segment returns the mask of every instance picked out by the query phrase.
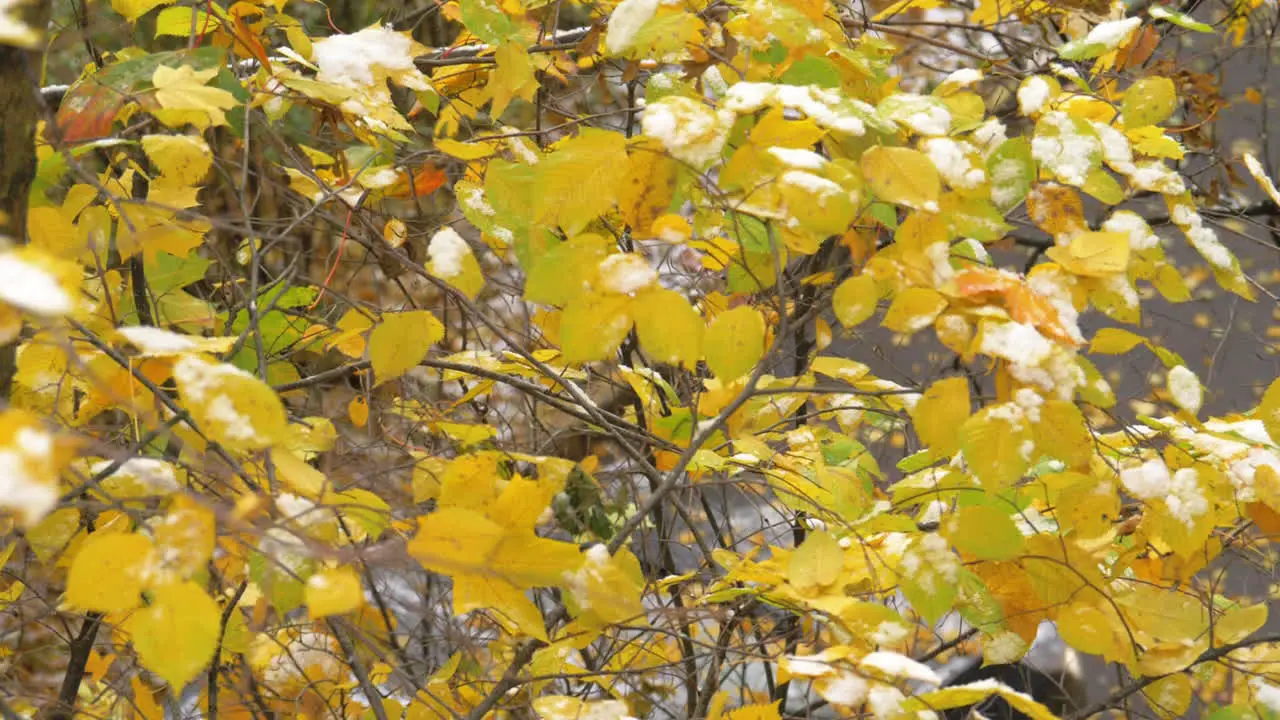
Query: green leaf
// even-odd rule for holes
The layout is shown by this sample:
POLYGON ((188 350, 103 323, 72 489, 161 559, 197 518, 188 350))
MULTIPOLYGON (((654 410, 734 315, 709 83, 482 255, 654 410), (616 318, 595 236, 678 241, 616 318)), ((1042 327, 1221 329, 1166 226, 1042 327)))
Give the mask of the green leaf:
POLYGON ((460 12, 463 25, 485 44, 500 45, 516 36, 520 30, 514 19, 505 13, 499 5, 489 0, 460 0, 460 12))
POLYGON ((375 385, 380 385, 403 374, 420 363, 427 355, 431 346, 440 341, 444 336, 444 327, 430 311, 418 310, 396 313, 384 314, 378 325, 374 327, 369 338, 369 357, 376 380, 375 385))

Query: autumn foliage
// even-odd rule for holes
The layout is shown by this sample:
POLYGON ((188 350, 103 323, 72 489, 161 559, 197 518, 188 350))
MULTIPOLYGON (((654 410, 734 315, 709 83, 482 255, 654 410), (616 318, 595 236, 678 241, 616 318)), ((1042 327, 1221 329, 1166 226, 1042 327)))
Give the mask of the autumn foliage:
MULTIPOLYGON (((1280 20, 1269 3, 948 2, 419 0, 415 2, 80 0, 54 4, 50 29, 26 26, 24 9, 47 0, 0 2, 0 43, 45 55, 20 76, 41 113, 33 177, 21 180, 28 218, 0 252, 0 340, 15 353, 0 427, 0 709, 6 717, 681 718, 932 717, 997 696, 1029 718, 1054 718, 1056 709, 1000 683, 942 684, 936 662, 979 651, 987 663, 1018 663, 1047 624, 1106 673, 1101 695, 1064 713, 1248 718, 1280 716, 1280 638, 1267 625, 1275 586, 1240 591, 1225 578, 1244 565, 1272 573, 1280 528, 1280 385, 1273 376, 1230 379, 1259 393, 1216 394, 1212 367, 1174 351, 1146 320, 1217 298, 1222 309, 1276 304, 1277 155, 1261 145, 1224 147, 1212 130, 1231 102, 1266 104, 1266 87, 1229 99, 1210 75, 1178 62, 1181 47, 1209 55, 1267 42, 1280 20), (1262 263, 1240 259, 1248 229, 1269 252, 1262 263)), ((1231 321, 1214 318, 1193 331, 1228 342, 1231 321)))

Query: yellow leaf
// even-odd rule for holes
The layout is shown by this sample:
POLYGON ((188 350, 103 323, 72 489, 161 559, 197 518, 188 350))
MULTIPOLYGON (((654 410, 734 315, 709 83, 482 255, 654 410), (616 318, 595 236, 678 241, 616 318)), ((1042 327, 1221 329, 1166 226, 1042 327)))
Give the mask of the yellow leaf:
POLYGON ((912 334, 933 324, 935 320, 947 307, 948 301, 941 293, 930 288, 920 287, 911 287, 898 294, 886 312, 881 324, 885 328, 901 334, 912 334))
POLYGON ((187 135, 161 135, 153 134, 142 137, 142 147, 151 163, 162 175, 156 180, 161 183, 182 186, 194 185, 204 178, 211 166, 213 157, 210 148, 202 137, 187 135))
POLYGON ((1028 467, 1034 447, 1034 440, 1030 429, 1022 417, 1008 415, 1007 406, 992 406, 996 409, 987 408, 968 418, 961 429, 962 446, 966 463, 982 485, 989 491, 998 492, 1016 483, 1028 467))
POLYGON ((1193 695, 1190 676, 1182 673, 1173 673, 1154 682, 1143 690, 1143 695, 1151 707, 1159 717, 1168 719, 1184 717, 1187 710, 1190 706, 1193 695))
POLYGON ((163 66, 157 67, 152 77, 152 82, 156 90, 154 97, 163 110, 158 110, 153 113, 169 127, 177 127, 189 123, 202 130, 211 126, 228 125, 224 111, 237 106, 238 102, 232 94, 219 88, 206 86, 219 73, 219 67, 197 72, 192 66, 184 65, 176 69, 163 66))
POLYGON ((632 326, 632 298, 624 295, 586 295, 575 298, 567 306, 560 317, 560 336, 563 358, 566 363, 573 364, 609 359, 626 337, 632 326))
POLYGON ((1078 192, 1073 188, 1053 183, 1046 183, 1036 187, 1026 196, 1026 208, 1029 217, 1037 226, 1052 237, 1072 237, 1088 229, 1084 215, 1083 204, 1078 192))
POLYGON ((369 336, 368 349, 371 366, 375 374, 376 385, 380 385, 401 375, 416 366, 425 358, 432 346, 444 337, 444 327, 432 313, 423 309, 403 312, 384 314, 369 336))
POLYGON ((618 700, 605 700, 585 701, 571 696, 544 696, 534 700, 533 707, 535 714, 543 720, 627 720, 632 716, 625 702, 618 700))
POLYGON ((781 720, 779 709, 780 700, 769 704, 762 703, 747 705, 732 710, 725 716, 725 720, 781 720))
POLYGON ((290 491, 306 498, 315 499, 320 497, 326 490, 328 483, 324 474, 291 451, 278 447, 272 454, 272 459, 275 464, 277 476, 290 491))
POLYGON ((941 193, 941 183, 937 169, 928 156, 916 150, 902 147, 874 146, 862 154, 861 165, 864 177, 875 195, 882 200, 932 212, 938 209, 937 203, 941 193))
POLYGON ((944 527, 947 538, 958 550, 971 554, 982 560, 1006 560, 1014 558, 1021 554, 1024 544, 1024 537, 1009 514, 1012 508, 1003 510, 993 505, 974 505, 961 508, 957 514, 948 520, 944 527))
POLYGON ((671 203, 678 167, 676 161, 664 154, 660 144, 648 138, 643 138, 628 150, 628 171, 620 192, 618 201, 619 209, 625 221, 631 226, 633 233, 648 234, 655 220, 664 214, 671 203))
POLYGON ((678 292, 662 288, 655 288, 638 296, 633 306, 637 333, 642 346, 652 361, 693 368, 700 358, 704 323, 696 309, 678 292))
POLYGON ((1074 274, 1092 277, 1102 277, 1123 272, 1128 268, 1129 254, 1129 240, 1126 232, 1085 232, 1074 236, 1067 247, 1056 246, 1047 250, 1045 254, 1074 274))
POLYGON ((136 608, 140 602, 140 595, 144 587, 143 580, 153 558, 153 545, 150 539, 142 535, 117 533, 95 533, 88 536, 81 545, 68 574, 66 599, 69 604, 79 609, 103 612, 123 612, 136 608))
POLYGON ((221 629, 219 607, 198 584, 188 581, 155 588, 153 604, 132 615, 126 626, 141 664, 164 679, 176 691, 198 675, 212 658, 221 629))
POLYGON ((131 23, 155 8, 170 4, 173 0, 111 0, 111 7, 118 13, 131 23))
POLYGON ((216 526, 213 512, 201 506, 188 497, 180 495, 174 499, 162 521, 154 527, 156 550, 165 571, 175 573, 184 579, 204 570, 213 553, 216 539, 216 526))
POLYGON ((369 407, 366 399, 362 396, 357 396, 351 400, 348 406, 348 415, 353 424, 357 427, 365 427, 368 421, 369 415, 369 407))
POLYGON ((1059 720, 1050 710, 1027 695, 996 681, 986 680, 964 685, 951 686, 913 696, 903 703, 900 710, 901 716, 909 716, 915 712, 938 711, 974 705, 993 695, 999 696, 1017 711, 1031 720, 1059 720))
POLYGON ((717 315, 709 325, 704 340, 704 349, 707 363, 717 378, 726 383, 735 380, 751 371, 763 355, 766 331, 764 319, 757 309, 743 305, 717 315))
POLYGON ((512 100, 518 98, 527 102, 532 100, 537 92, 539 85, 529 51, 521 42, 506 42, 499 46, 494 53, 496 68, 485 87, 487 95, 492 98, 491 117, 495 119, 499 118, 512 100))
POLYGON ((1262 421, 1269 436, 1273 438, 1280 438, 1280 379, 1273 381, 1265 392, 1257 411, 1258 418, 1262 421))
POLYGON ((570 235, 576 234, 611 208, 617 200, 628 165, 625 139, 621 133, 596 129, 585 129, 577 136, 559 143, 551 154, 540 160, 536 166, 538 189, 535 200, 536 219, 548 224, 559 225, 570 235))
POLYGON ((1046 400, 1039 409, 1040 418, 1035 427, 1036 446, 1039 452, 1062 461, 1069 468, 1087 468, 1093 455, 1093 437, 1080 410, 1074 402, 1058 400, 1046 400))
POLYGON ((1146 339, 1141 336, 1121 328, 1103 328, 1098 331, 1090 342, 1089 352, 1109 355, 1126 353, 1137 345, 1145 343, 1146 339))
POLYGON ((843 566, 843 551, 835 539, 824 530, 810 533, 804 541, 790 556, 788 579, 791 585, 802 591, 816 590, 834 583, 841 573, 843 566))
POLYGON ((914 428, 922 443, 933 451, 934 457, 950 457, 960 448, 959 429, 970 414, 970 397, 968 380, 962 377, 952 377, 937 381, 927 389, 911 412, 914 428))
POLYGON ((249 451, 265 448, 288 437, 288 421, 281 399, 265 382, 228 363, 220 363, 193 355, 180 358, 174 367, 173 375, 183 402, 201 430, 211 439, 231 449, 249 451))
POLYGON ((879 298, 877 283, 871 275, 864 273, 845 280, 836 289, 832 298, 833 310, 839 322, 847 328, 854 328, 872 316, 875 312, 879 298))
POLYGON ((305 587, 305 597, 309 615, 313 619, 350 612, 357 609, 363 604, 364 598, 361 582, 358 574, 353 567, 339 567, 319 572, 308 578, 305 587))

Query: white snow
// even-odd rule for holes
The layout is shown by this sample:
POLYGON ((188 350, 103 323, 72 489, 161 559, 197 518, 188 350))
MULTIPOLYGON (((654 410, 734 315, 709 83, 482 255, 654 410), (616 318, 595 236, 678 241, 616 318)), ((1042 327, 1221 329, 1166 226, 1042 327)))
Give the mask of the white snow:
POLYGON ((445 225, 433 235, 427 249, 431 273, 445 280, 459 276, 464 270, 464 262, 467 256, 471 254, 471 249, 464 239, 451 227, 445 225))
POLYGON ((1096 121, 1091 121, 1091 125, 1097 133, 1102 144, 1104 161, 1117 171, 1128 175, 1134 173, 1137 169, 1133 162, 1132 147, 1126 135, 1111 125, 1096 121))
POLYGON ((661 0, 622 0, 609 18, 605 39, 605 49, 611 55, 620 55, 633 46, 636 35, 655 14, 661 0))
POLYGON ((930 159, 948 184, 957 189, 972 189, 981 186, 986 180, 986 171, 981 167, 976 167, 970 156, 977 154, 977 149, 968 143, 958 141, 943 137, 935 137, 927 140, 924 144, 924 148, 930 159))
POLYGON ((716 110, 694 99, 682 96, 669 96, 646 106, 640 123, 644 134, 660 140, 672 156, 701 169, 719 157, 734 119, 733 113, 727 110, 716 110))
POLYGON ((829 162, 825 157, 811 150, 779 147, 769 147, 768 152, 782 163, 794 168, 809 170, 819 170, 829 162))
POLYGON ((1044 403, 1044 399, 1039 393, 1032 389, 1028 388, 1020 388, 1014 394, 1014 401, 1023 411, 1029 421, 1033 423, 1039 422, 1040 414, 1040 408, 1044 403))
POLYGON ((814 195, 820 205, 825 205, 826 198, 831 195, 845 193, 844 189, 838 184, 830 180, 811 173, 798 170, 791 170, 784 173, 779 179, 781 183, 798 188, 807 193, 814 195))
POLYGON ((59 498, 55 477, 42 478, 33 474, 33 466, 39 468, 48 462, 48 454, 53 445, 53 437, 43 430, 25 428, 18 434, 29 434, 28 438, 15 437, 16 448, 0 449, 0 507, 16 512, 27 527, 41 521, 56 505, 59 498))
POLYGON ((1257 702, 1272 712, 1280 713, 1280 686, 1267 682, 1263 677, 1252 677, 1249 682, 1257 702))
POLYGON ((787 656, 787 672, 795 676, 810 677, 818 677, 830 674, 834 670, 830 663, 832 659, 825 651, 813 655, 803 656, 787 656))
POLYGON ((902 118, 900 121, 919 134, 929 136, 939 136, 947 134, 950 129, 952 119, 950 113, 945 106, 934 104, 927 104, 918 110, 902 118))
POLYGON ((1007 129, 1004 123, 997 118, 990 118, 975 129, 972 134, 972 139, 986 157, 1007 140, 1007 129))
POLYGON ((1012 321, 1001 324, 988 324, 984 330, 980 351, 989 355, 1002 358, 1019 365, 1038 365, 1049 357, 1053 347, 1051 342, 1046 338, 1032 325, 1012 321))
POLYGON ((70 312, 74 306, 73 299, 52 274, 15 252, 0 252, 0 300, 19 309, 41 316, 59 316, 70 312))
POLYGON ((1166 385, 1173 402, 1181 408, 1193 414, 1197 413, 1201 406, 1203 398, 1203 388, 1196 374, 1183 365, 1179 365, 1170 370, 1167 377, 1166 385))
POLYGON ((375 84, 373 69, 377 67, 389 72, 416 71, 410 38, 387 27, 370 27, 354 33, 333 35, 313 42, 313 59, 319 70, 316 76, 318 80, 354 88, 371 87, 375 84))
POLYGON ((208 419, 214 420, 222 426, 225 435, 232 440, 243 441, 252 440, 258 436, 258 431, 254 426, 251 418, 239 412, 230 396, 225 394, 221 394, 206 404, 206 411, 208 419))
POLYGON ((1110 50, 1118 47, 1124 43, 1140 25, 1142 21, 1140 17, 1132 17, 1125 19, 1100 23, 1090 30, 1085 39, 1085 44, 1092 45, 1101 45, 1110 50))
POLYGON ((901 691, 896 688, 889 686, 879 685, 870 690, 867 701, 873 714, 877 717, 886 720, 890 720, 897 717, 901 714, 901 707, 906 698, 901 691))
POLYGON ((1054 172, 1061 181, 1069 185, 1080 186, 1085 183, 1088 172, 1094 167, 1093 160, 1101 151, 1101 142, 1095 137, 1079 132, 1070 116, 1059 110, 1045 114, 1037 126, 1037 131, 1032 141, 1032 156, 1040 164, 1054 172), (1041 132, 1042 125, 1046 129, 1053 128, 1056 133, 1041 132))
POLYGON ((1132 185, 1138 189, 1170 195, 1180 194, 1186 190, 1185 182, 1179 173, 1173 168, 1167 165, 1161 160, 1148 160, 1134 165, 1132 171, 1127 174, 1132 185))
POLYGON ((1029 78, 1022 83, 1017 91, 1017 98, 1021 114, 1028 116, 1040 112, 1049 98, 1052 88, 1045 78, 1037 75, 1029 78))
POLYGON ((463 204, 472 209, 487 217, 491 217, 495 215, 496 211, 486 200, 482 189, 478 187, 471 187, 462 192, 459 197, 463 204))
MULTIPOLYGON (((149 490, 159 493, 173 492, 179 488, 174 467, 170 463, 154 458, 137 457, 129 459, 120 465, 109 477, 121 476, 135 479, 149 490)), ((89 469, 92 474, 98 474, 111 465, 112 461, 106 460, 92 464, 89 469)))
POLYGON ((725 109, 742 114, 753 112, 767 105, 772 104, 797 110, 825 128, 853 136, 863 136, 866 131, 865 122, 850 111, 855 110, 866 115, 873 115, 876 109, 864 102, 842 98, 839 94, 827 89, 811 86, 783 85, 753 82, 738 82, 729 88, 722 104, 725 109))
POLYGON ((1194 248, 1211 264, 1220 269, 1232 268, 1233 259, 1231 254, 1218 238, 1216 232, 1205 225, 1201 216, 1190 206, 1183 204, 1175 207, 1172 213, 1172 219, 1183 231, 1194 248))
POLYGON ((1194 527, 1197 517, 1205 514, 1209 508, 1209 502, 1199 485, 1198 472, 1193 468, 1183 468, 1176 471, 1172 477, 1165 503, 1170 515, 1189 528, 1194 527))
POLYGON ((179 384, 181 393, 195 402, 202 402, 210 391, 219 389, 224 378, 235 377, 253 378, 252 375, 229 363, 212 362, 196 356, 184 356, 175 363, 173 375, 179 384))
POLYGON ((941 680, 932 668, 902 654, 889 651, 875 651, 862 658, 859 662, 860 667, 869 668, 891 678, 903 678, 933 685, 941 684, 941 680))
POLYGON ((1153 248, 1159 245, 1160 240, 1143 218, 1135 212, 1128 210, 1120 210, 1115 212, 1102 224, 1101 229, 1108 232, 1122 232, 1128 234, 1130 247, 1133 251, 1141 251, 1153 248))
POLYGON ((1156 458, 1147 461, 1139 465, 1122 469, 1119 474, 1120 481, 1129 494, 1141 500, 1152 500, 1162 498, 1168 494, 1172 478, 1168 467, 1163 460, 1156 458))
POLYGON ((940 87, 955 88, 967 87, 982 80, 984 76, 983 71, 973 68, 962 68, 951 73, 940 83, 940 87))
POLYGON ((650 286, 657 281, 658 275, 645 258, 640 255, 632 253, 618 253, 607 257, 599 264, 599 277, 602 289, 612 293, 628 295, 650 286))
POLYGON ((1275 202, 1280 204, 1280 192, 1277 188, 1256 156, 1251 153, 1245 152, 1242 157, 1247 169, 1254 178, 1270 198, 1275 202))
POLYGON ((139 349, 145 355, 161 355, 178 354, 195 350, 199 346, 191 337, 160 328, 145 326, 119 327, 116 332, 139 349))
POLYGON ((850 672, 843 672, 840 676, 827 682, 822 688, 821 693, 822 697, 833 704, 847 706, 857 706, 862 704, 867 696, 869 685, 864 679, 850 672))

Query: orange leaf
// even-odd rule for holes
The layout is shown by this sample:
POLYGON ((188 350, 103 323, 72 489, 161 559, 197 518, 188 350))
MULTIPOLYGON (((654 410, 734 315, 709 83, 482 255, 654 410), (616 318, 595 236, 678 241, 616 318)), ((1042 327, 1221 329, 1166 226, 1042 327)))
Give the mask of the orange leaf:
POLYGON ((428 195, 443 186, 447 179, 445 171, 430 163, 426 163, 410 178, 403 177, 384 191, 384 196, 388 197, 403 198, 422 197, 428 195))

